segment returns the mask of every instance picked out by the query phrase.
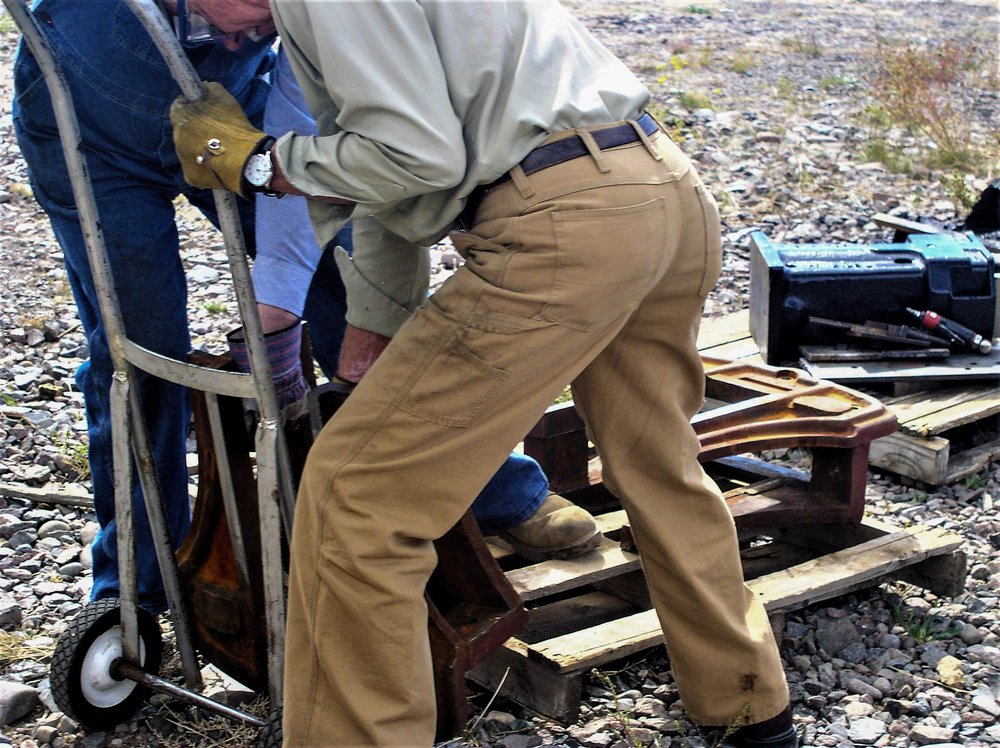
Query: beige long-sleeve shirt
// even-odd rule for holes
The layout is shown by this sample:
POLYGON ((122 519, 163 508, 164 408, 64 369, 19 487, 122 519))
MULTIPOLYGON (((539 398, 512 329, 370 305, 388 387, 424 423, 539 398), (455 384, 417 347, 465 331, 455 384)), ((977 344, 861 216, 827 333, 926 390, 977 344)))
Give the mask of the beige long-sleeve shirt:
MULTIPOLYGON (((340 197, 355 202, 352 218, 370 216, 392 234, 418 245, 430 245, 448 234, 474 187, 495 181, 552 133, 580 126, 607 123, 636 117, 650 97, 642 83, 555 0, 271 0, 275 19, 297 78, 317 122, 319 136, 286 135, 277 142, 278 157, 287 178, 298 188, 312 195, 340 197)), ((355 247, 365 256, 368 289, 384 287, 392 296, 413 296, 398 272, 398 245, 383 258, 377 246, 355 247)), ((344 207, 310 200, 310 214, 321 243, 329 242, 348 216, 344 207)))

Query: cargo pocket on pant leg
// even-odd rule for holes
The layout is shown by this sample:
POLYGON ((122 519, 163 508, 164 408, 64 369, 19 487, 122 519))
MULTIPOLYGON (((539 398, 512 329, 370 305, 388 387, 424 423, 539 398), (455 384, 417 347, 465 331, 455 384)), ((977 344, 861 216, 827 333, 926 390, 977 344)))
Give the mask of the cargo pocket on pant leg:
POLYGON ((469 426, 492 398, 508 377, 507 373, 486 363, 462 343, 460 329, 443 345, 418 378, 399 406, 401 410, 424 420, 446 426, 464 428, 469 426))

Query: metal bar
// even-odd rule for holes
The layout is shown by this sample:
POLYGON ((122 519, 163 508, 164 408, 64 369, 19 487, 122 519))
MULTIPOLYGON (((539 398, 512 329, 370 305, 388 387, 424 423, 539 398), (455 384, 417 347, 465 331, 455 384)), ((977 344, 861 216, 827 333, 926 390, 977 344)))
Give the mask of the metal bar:
POLYGON ((267 627, 268 677, 269 692, 272 708, 280 708, 283 702, 283 669, 285 650, 285 601, 283 563, 281 551, 281 527, 278 474, 279 466, 275 458, 279 434, 283 431, 276 423, 260 420, 256 435, 258 492, 264 613, 267 627))
POLYGON ((154 547, 173 623, 176 642, 186 680, 190 688, 200 688, 202 684, 198 659, 194 647, 188 607, 180 587, 179 575, 163 502, 162 492, 157 474, 151 446, 139 395, 134 388, 129 391, 129 408, 131 419, 132 446, 141 484, 154 547))
POLYGON ((138 368, 157 377, 176 384, 207 392, 242 398, 257 398, 256 384, 250 374, 203 367, 170 358, 146 349, 130 340, 125 340, 124 347, 128 360, 138 368))
POLYGON ((225 705, 208 698, 200 694, 181 687, 157 676, 147 673, 140 668, 125 660, 121 659, 113 663, 111 670, 115 677, 126 678, 154 690, 191 702, 204 709, 245 723, 253 727, 261 728, 266 726, 266 721, 244 712, 225 705))
POLYGON ((133 495, 134 491, 134 474, 132 470, 132 456, 128 440, 113 435, 129 434, 130 425, 130 411, 128 406, 130 385, 130 379, 121 372, 116 372, 113 379, 109 398, 111 423, 116 525, 116 536, 119 572, 119 597, 123 656, 133 662, 140 662, 140 650, 137 615, 137 570, 134 562, 135 542, 133 495))

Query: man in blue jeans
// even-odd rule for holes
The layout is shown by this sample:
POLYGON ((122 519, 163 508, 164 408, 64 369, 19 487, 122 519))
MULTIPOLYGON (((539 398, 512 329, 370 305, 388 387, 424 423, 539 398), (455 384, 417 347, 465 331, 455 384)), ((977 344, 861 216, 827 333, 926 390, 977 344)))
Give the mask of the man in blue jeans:
MULTIPOLYGON (((181 193, 213 222, 217 221, 211 192, 186 185, 174 150, 168 110, 179 89, 144 27, 122 0, 39 0, 32 9, 62 68, 75 103, 87 163, 127 335, 138 344, 175 359, 185 359, 191 346, 187 323, 185 278, 179 255, 173 201, 181 193)), ((93 544, 93 600, 119 595, 109 400, 112 366, 108 345, 47 87, 37 63, 22 43, 15 64, 14 125, 36 198, 48 215, 64 255, 68 276, 88 342, 91 357, 76 373, 85 398, 95 510, 101 528, 93 544)), ((190 407, 185 389, 137 372, 135 383, 143 403, 172 541, 177 547, 187 534, 190 521, 184 446, 190 423, 190 407)), ((222 83, 255 122, 261 122, 270 89, 268 75, 274 60, 270 41, 243 41, 236 50, 214 43, 187 49, 200 77, 222 83)), ((334 367, 345 316, 339 276, 332 260, 325 258, 319 265, 303 310, 319 343, 316 353, 334 367)), ((513 463, 499 496, 503 499, 495 529, 483 517, 486 532, 504 528, 532 514, 546 495, 536 466, 513 463)), ((134 494, 137 572, 140 604, 153 612, 165 609, 166 601, 139 487, 134 494)), ((253 203, 239 201, 244 232, 253 253, 253 203)), ((262 283, 262 319, 284 308, 262 283)), ((350 240, 343 233, 336 241, 346 245, 350 240)), ((273 320, 264 330, 278 330, 273 320)))

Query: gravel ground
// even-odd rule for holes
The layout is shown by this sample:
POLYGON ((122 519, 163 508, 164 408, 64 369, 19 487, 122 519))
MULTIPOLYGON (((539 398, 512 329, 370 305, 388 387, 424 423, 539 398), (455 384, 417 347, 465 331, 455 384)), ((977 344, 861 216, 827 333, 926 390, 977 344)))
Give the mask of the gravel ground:
MULTIPOLYGON (((878 33, 898 43, 950 49, 952 57, 997 50, 998 14, 996 3, 936 0, 776 1, 570 0, 566 3, 645 79, 655 95, 655 109, 691 154, 720 202, 725 234, 725 275, 708 303, 708 315, 746 308, 748 297, 747 231, 762 228, 774 241, 886 241, 889 237, 870 220, 879 211, 956 226, 996 169, 998 72, 993 58, 946 98, 956 113, 950 130, 962 144, 993 155, 958 166, 929 138, 908 127, 902 106, 886 107, 873 72, 890 54, 876 42, 878 33)), ((1000 746, 1000 558, 1000 525, 995 508, 1000 465, 956 484, 932 489, 907 485, 887 474, 870 476, 868 513, 896 526, 919 524, 950 529, 964 536, 969 569, 963 594, 946 600, 903 584, 886 584, 787 615, 781 645, 804 746, 1000 746)), ((10 121, 10 72, 17 38, 9 16, 0 17, 0 266, 0 481, 49 490, 87 489, 82 401, 71 376, 87 352, 54 240, 30 193, 10 121)), ((85 600, 89 584, 87 545, 96 525, 86 508, 0 500, 0 746, 252 746, 253 731, 206 717, 158 696, 133 719, 109 732, 87 733, 57 711, 48 692, 48 665, 53 643, 85 600)), ((465 738, 468 743, 516 748, 545 744, 575 746, 708 745, 685 719, 662 649, 592 676, 578 723, 559 726, 499 699, 465 738)), ((235 314, 219 237, 187 207, 180 205, 179 220, 189 278, 192 327, 199 347, 218 350, 235 314)), ((947 121, 933 87, 908 74, 911 100, 947 121)), ((436 279, 446 277, 454 254, 441 245, 436 279)), ((473 694, 473 712, 482 710, 489 695, 473 694)))

